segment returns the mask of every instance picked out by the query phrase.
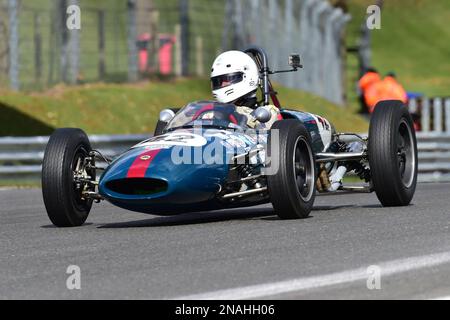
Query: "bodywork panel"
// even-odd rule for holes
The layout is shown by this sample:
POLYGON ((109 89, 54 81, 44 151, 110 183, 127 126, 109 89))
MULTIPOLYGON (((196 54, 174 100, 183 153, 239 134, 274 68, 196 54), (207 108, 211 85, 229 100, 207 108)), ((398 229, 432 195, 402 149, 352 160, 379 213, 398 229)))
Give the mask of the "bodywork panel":
POLYGON ((192 129, 188 130, 180 130, 160 136, 148 139, 132 148, 117 159, 111 164, 100 178, 99 189, 100 195, 113 204, 126 209, 145 213, 160 214, 175 214, 180 212, 206 210, 210 210, 222 207, 216 196, 228 177, 230 160, 234 155, 245 152, 255 146, 256 142, 244 134, 222 130, 210 129, 205 130, 192 129), (137 183, 139 178, 149 181, 163 181, 167 185, 165 189, 154 192, 138 192, 134 194, 127 191, 119 192, 111 186, 119 184, 123 181, 129 183, 134 179, 137 183))
MULTIPOLYGON (((255 201, 249 201, 234 205, 220 200, 218 195, 226 183, 229 176, 231 158, 236 155, 246 153, 256 147, 260 142, 257 137, 262 137, 240 130, 185 128, 172 131, 160 136, 150 138, 135 146, 111 163, 99 180, 99 194, 113 204, 124 209, 146 213, 162 215, 168 215, 191 211, 212 210, 237 206, 257 205, 255 201)), ((326 119, 309 113, 292 110, 282 110, 281 114, 286 118, 292 118, 300 120, 310 132, 315 153, 322 152, 329 148, 334 132, 334 128, 326 119)), ((267 134, 261 135, 267 138, 267 134)))

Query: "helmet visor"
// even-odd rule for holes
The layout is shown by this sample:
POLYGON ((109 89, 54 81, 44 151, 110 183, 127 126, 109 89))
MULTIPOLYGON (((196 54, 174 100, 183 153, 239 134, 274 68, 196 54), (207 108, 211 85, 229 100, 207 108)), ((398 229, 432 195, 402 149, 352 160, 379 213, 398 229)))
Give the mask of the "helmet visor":
POLYGON ((212 89, 215 90, 221 89, 231 85, 234 84, 241 82, 243 79, 243 74, 242 72, 238 72, 236 73, 232 73, 218 76, 211 78, 212 85, 212 89))

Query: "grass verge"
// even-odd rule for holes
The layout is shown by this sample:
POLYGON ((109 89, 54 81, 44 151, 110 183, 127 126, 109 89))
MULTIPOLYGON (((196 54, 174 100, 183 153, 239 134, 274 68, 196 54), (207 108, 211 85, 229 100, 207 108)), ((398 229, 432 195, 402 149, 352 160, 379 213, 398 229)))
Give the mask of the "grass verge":
MULTIPOLYGON (((8 91, 0 92, 0 105, 6 106, 22 118, 29 118, 28 121, 16 122, 14 116, 1 116, 0 121, 0 135, 36 135, 49 133, 49 128, 68 127, 78 127, 90 134, 136 134, 153 132, 160 110, 167 107, 178 107, 192 101, 211 98, 209 81, 205 79, 183 79, 165 82, 149 82, 130 85, 106 84, 93 84, 71 87, 61 85, 41 93, 17 93, 8 91)), ((279 96, 283 105, 292 108, 316 113, 325 117, 335 124, 337 130, 362 132, 367 130, 367 122, 362 118, 321 98, 295 90, 278 87, 279 96)))

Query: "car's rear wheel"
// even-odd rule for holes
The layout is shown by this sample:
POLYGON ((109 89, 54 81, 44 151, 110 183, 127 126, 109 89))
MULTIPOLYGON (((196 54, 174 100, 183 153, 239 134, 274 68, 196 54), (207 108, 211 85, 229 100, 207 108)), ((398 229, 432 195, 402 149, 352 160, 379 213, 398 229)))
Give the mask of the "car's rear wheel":
POLYGON ((75 176, 80 175, 89 180, 95 180, 95 169, 89 168, 85 168, 85 161, 92 149, 88 138, 82 130, 67 128, 56 130, 51 136, 46 148, 43 162, 42 173, 42 189, 44 202, 48 216, 53 224, 58 227, 72 227, 81 226, 86 221, 92 206, 92 200, 83 196, 83 192, 89 190, 90 186, 75 179, 75 176))
POLYGON ((371 119, 369 133, 369 163, 371 171, 372 181, 373 186, 378 198, 383 206, 405 206, 410 203, 414 195, 417 183, 418 163, 416 136, 412 119, 407 109, 401 101, 381 101, 376 107, 371 119))
POLYGON ((311 140, 309 132, 300 121, 289 119, 275 122, 270 132, 268 144, 268 157, 270 160, 272 170, 268 174, 267 179, 271 202, 277 215, 282 219, 295 219, 308 217, 311 211, 315 198, 316 187, 315 189, 316 172, 315 159, 311 144, 311 140))

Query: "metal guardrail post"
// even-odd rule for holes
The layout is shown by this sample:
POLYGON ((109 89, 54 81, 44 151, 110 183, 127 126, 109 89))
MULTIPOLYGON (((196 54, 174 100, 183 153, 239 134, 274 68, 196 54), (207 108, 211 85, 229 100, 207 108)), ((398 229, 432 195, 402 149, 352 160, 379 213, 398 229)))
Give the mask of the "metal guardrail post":
POLYGON ((418 111, 418 104, 417 99, 413 98, 408 101, 408 109, 410 113, 417 113, 418 111))
POLYGON ((450 98, 447 98, 445 101, 445 115, 446 119, 445 120, 446 131, 449 135, 450 133, 450 98))
POLYGON ((433 128, 435 132, 442 132, 442 110, 442 99, 440 98, 437 98, 433 99, 433 128))
POLYGON ((421 122, 421 127, 423 132, 429 132, 430 130, 430 102, 429 100, 425 98, 422 103, 421 122))

